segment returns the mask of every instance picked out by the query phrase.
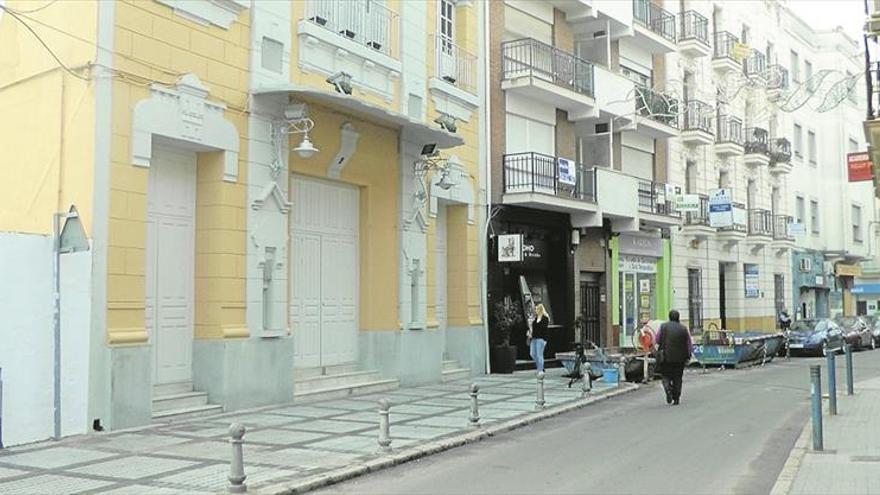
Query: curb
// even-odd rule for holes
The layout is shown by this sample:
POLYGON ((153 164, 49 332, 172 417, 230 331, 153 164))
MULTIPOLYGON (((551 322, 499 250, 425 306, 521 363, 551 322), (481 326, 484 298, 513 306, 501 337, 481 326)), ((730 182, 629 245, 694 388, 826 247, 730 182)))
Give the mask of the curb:
POLYGON ((638 390, 640 386, 623 382, 618 389, 602 395, 574 401, 558 407, 528 414, 525 416, 454 436, 429 442, 416 447, 408 448, 391 454, 310 477, 294 483, 284 482, 259 488, 255 493, 270 495, 282 495, 303 493, 391 467, 467 444, 473 443, 559 415, 582 408, 588 405, 638 390))
POLYGON ((808 420, 790 453, 769 495, 787 495, 790 491, 796 477, 800 468, 801 463, 808 450, 808 444, 811 433, 811 424, 808 418, 808 420))

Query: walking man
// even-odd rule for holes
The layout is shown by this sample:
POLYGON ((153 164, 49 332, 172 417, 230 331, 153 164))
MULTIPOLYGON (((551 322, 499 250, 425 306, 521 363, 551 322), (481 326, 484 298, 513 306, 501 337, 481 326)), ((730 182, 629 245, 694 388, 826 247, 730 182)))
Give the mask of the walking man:
POLYGON ((658 341, 658 355, 659 368, 666 397, 667 404, 679 405, 682 387, 682 380, 684 368, 691 356, 693 346, 690 334, 687 328, 680 323, 680 315, 676 309, 669 312, 669 320, 660 326, 658 341))

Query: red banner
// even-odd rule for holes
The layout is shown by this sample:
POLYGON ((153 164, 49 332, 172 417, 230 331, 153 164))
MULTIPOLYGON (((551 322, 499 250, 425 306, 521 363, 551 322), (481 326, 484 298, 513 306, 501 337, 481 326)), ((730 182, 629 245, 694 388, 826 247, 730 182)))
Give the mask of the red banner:
POLYGON ((847 153, 847 160, 848 178, 849 182, 867 181, 871 181, 873 177, 872 169, 872 165, 869 154, 865 152, 847 153))

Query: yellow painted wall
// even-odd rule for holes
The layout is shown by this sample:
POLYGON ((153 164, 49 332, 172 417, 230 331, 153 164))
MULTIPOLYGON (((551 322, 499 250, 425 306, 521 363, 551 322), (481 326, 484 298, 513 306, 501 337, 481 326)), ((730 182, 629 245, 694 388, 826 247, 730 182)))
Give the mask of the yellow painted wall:
MULTIPOLYGON (((327 167, 339 150, 341 125, 349 121, 360 135, 356 151, 342 172, 339 181, 360 187, 360 325, 361 330, 386 330, 399 328, 398 307, 398 250, 399 166, 398 131, 352 117, 314 103, 309 103, 309 112, 316 125, 309 136, 320 152, 306 161, 294 153, 289 154, 291 173, 326 178, 327 167)), ((295 146, 298 138, 293 136, 290 145, 295 146)), ((292 196, 289 201, 295 202, 299 199, 292 196)))
MULTIPOLYGON (((328 75, 300 70, 297 62, 299 58, 299 42, 297 25, 305 18, 306 10, 306 1, 295 1, 291 3, 292 10, 291 14, 293 42, 291 46, 291 83, 311 86, 326 91, 332 91, 332 87, 326 81, 328 75)), ((371 104, 395 109, 399 108, 400 94, 400 78, 393 81, 393 96, 390 102, 383 97, 371 92, 362 90, 355 86, 353 90, 352 95, 371 104)), ((400 61, 400 24, 399 20, 400 0, 389 0, 385 2, 386 7, 398 14, 397 26, 389 35, 390 39, 398 40, 395 51, 391 53, 392 57, 400 61)))
POLYGON ((209 89, 209 99, 226 103, 225 118, 236 126, 240 137, 239 182, 230 183, 222 181, 222 166, 218 153, 199 153, 198 168, 196 232, 195 338, 246 337, 245 310, 245 266, 246 238, 247 118, 243 111, 247 100, 247 76, 250 40, 249 11, 244 12, 228 30, 215 26, 203 26, 174 15, 171 8, 152 1, 121 1, 116 4, 115 56, 114 65, 122 71, 113 84, 113 122, 108 265, 108 309, 107 322, 108 342, 112 344, 145 343, 144 270, 148 169, 130 164, 130 142, 132 112, 137 102, 150 96, 149 81, 158 81, 171 87, 180 75, 194 72, 209 89))
MULTIPOLYGON (((90 83, 63 71, 47 51, 29 31, 7 13, 0 16, 0 198, 0 231, 45 234, 52 233, 52 213, 67 210, 70 204, 75 204, 83 220, 87 235, 91 233, 92 215, 94 145, 94 92, 90 83)), ((97 10, 95 2, 72 0, 53 4, 26 17, 25 22, 48 44, 63 62, 83 77, 88 77, 88 72, 79 69, 95 57, 96 22, 97 10), (65 34, 48 26, 63 26, 65 34)), ((5 3, 6 8, 20 10, 31 10, 46 5, 47 1, 24 1, 12 0, 5 3)))

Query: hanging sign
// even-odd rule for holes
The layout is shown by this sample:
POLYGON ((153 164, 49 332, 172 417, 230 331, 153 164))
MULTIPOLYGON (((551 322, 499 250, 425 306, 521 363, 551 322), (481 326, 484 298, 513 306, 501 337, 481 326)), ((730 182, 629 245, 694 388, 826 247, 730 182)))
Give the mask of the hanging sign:
POLYGON ((848 182, 871 181, 873 178, 872 166, 869 153, 864 152, 848 153, 847 156, 848 182))
POLYGON ((558 177, 558 181, 563 184, 575 186, 577 182, 576 165, 573 160, 562 158, 558 158, 557 161, 558 177))
POLYGON ((789 236, 801 236, 805 235, 805 226, 803 223, 795 222, 791 222, 787 224, 787 231, 789 236))
POLYGON ((522 261, 523 252, 522 243, 523 236, 520 234, 503 234, 498 236, 498 262, 518 262, 522 261))
POLYGON ((675 209, 680 212, 698 212, 700 209, 700 197, 696 194, 683 194, 675 197, 675 209))
POLYGON ((729 227, 733 225, 733 210, 730 190, 725 188, 717 189, 710 192, 708 203, 709 211, 709 221, 710 227, 718 228, 721 227, 729 227))

